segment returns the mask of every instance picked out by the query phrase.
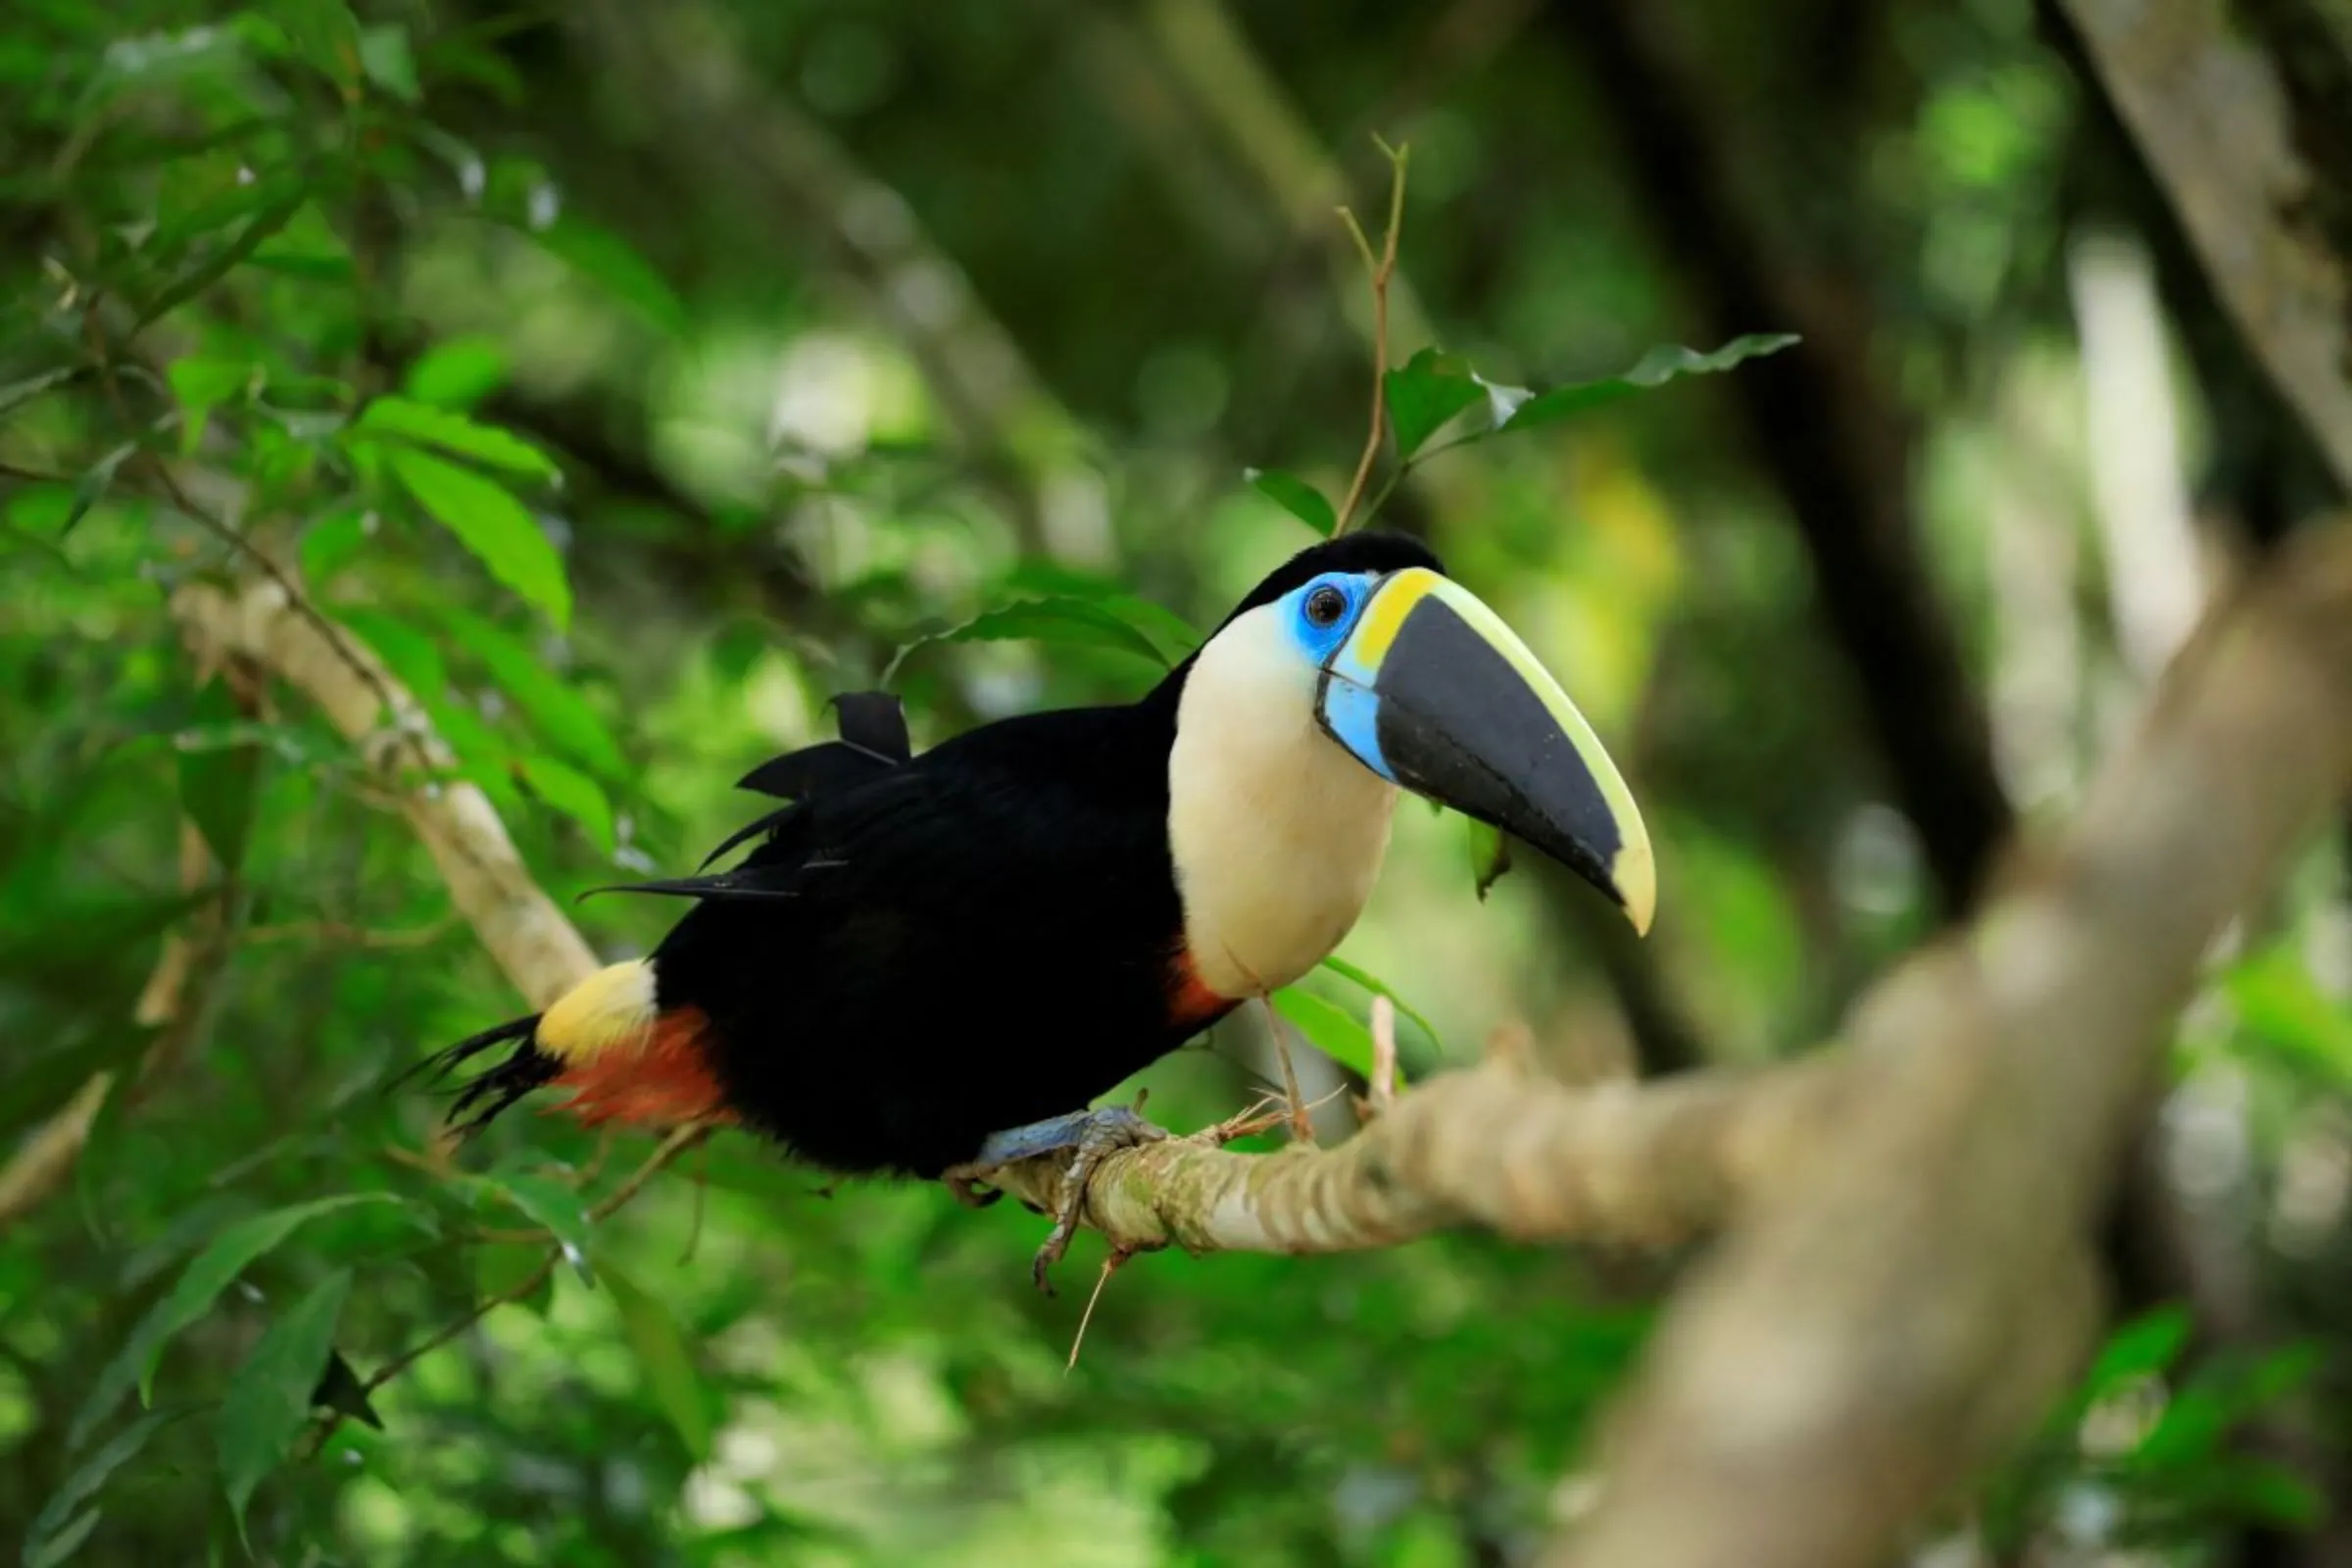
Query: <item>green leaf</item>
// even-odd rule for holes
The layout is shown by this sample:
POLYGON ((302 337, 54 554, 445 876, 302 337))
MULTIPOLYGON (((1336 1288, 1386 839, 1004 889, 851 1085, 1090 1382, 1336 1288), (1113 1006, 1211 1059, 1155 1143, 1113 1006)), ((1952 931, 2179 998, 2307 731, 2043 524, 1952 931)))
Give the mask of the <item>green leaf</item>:
POLYGON ((471 1249, 471 1262, 476 1290, 481 1300, 508 1299, 535 1313, 544 1314, 552 1292, 553 1272, 540 1279, 534 1289, 519 1298, 512 1295, 548 1261, 548 1250, 541 1246, 497 1242, 481 1244, 471 1249))
POLYGON ((1508 837, 1488 823, 1465 816, 1467 848, 1477 896, 1483 904, 1494 885, 1512 867, 1508 837))
POLYGON ((393 471, 425 512, 450 530, 499 580, 547 614, 559 629, 567 629, 572 601, 561 556, 529 512, 503 486, 462 466, 412 448, 392 447, 387 454, 393 471))
MULTIPOLYGON (((175 752, 180 801, 221 865, 232 872, 240 866, 253 819, 264 753, 250 742, 230 746, 194 749, 182 744, 175 752)), ((198 695, 194 715, 199 724, 234 723, 242 714, 223 681, 215 676, 198 695)))
POLYGON ((421 99, 415 56, 407 29, 396 23, 368 26, 359 34, 358 55, 367 79, 412 106, 421 99))
POLYGON ((2268 948, 2232 968, 2223 985, 2236 1014, 2244 1042, 2333 1085, 2352 1084, 2352 1014, 2322 991, 2291 944, 2268 948))
POLYGON ((644 1373, 650 1394, 679 1436, 689 1455, 699 1463, 710 1452, 711 1427, 705 1391, 683 1336, 666 1308, 613 1266, 608 1254, 597 1258, 598 1275, 612 1297, 626 1336, 644 1373))
POLYGON ((548 457, 503 428, 475 421, 464 414, 400 397, 384 396, 371 401, 352 427, 354 434, 396 437, 410 442, 430 445, 487 466, 540 480, 558 479, 560 470, 548 457))
POLYGON ((184 455, 197 451, 213 409, 249 390, 254 382, 254 366, 242 360, 190 357, 172 362, 167 368, 166 377, 182 411, 181 449, 184 455))
POLYGON ((2157 1374, 2169 1368, 2187 1347, 2192 1325, 2186 1308, 2170 1303, 2151 1310, 2120 1326, 2107 1341, 2086 1379, 2087 1388, 2100 1395, 2132 1378, 2157 1374))
POLYGON ((1513 432, 1551 423, 1660 385, 1684 375, 1726 371, 1748 360, 1777 353, 1801 341, 1794 334, 1754 334, 1738 338, 1705 355, 1685 347, 1666 345, 1650 348, 1635 366, 1621 375, 1555 388, 1523 401, 1498 429, 1513 432))
POLYGON ((110 491, 120 467, 138 451, 137 442, 127 442, 105 455, 76 481, 70 506, 60 531, 61 538, 70 533, 110 491))
POLYGON ((526 1172, 497 1172, 476 1178, 483 1187, 501 1197, 563 1245, 570 1261, 585 1273, 592 1222, 578 1191, 546 1177, 526 1172))
POLYGON ((549 667, 545 660, 489 621, 454 607, 445 607, 440 619, 451 636, 479 661, 499 686, 520 708, 540 733, 607 782, 618 783, 626 781, 629 768, 619 747, 591 704, 549 667))
POLYGON ((485 336, 453 338, 428 348, 411 367, 403 383, 409 396, 420 402, 446 408, 467 408, 503 385, 509 374, 508 355, 496 340, 485 336))
POLYGON ((328 1276, 271 1323, 232 1379, 218 1414, 216 1425, 220 1467, 223 1489, 242 1537, 246 1509, 255 1489, 282 1460, 307 1422, 331 1349, 334 1332, 353 1281, 352 1270, 341 1269, 328 1276))
POLYGON ((344 506, 313 523, 302 535, 298 556, 301 577, 314 590, 323 587, 362 550, 370 534, 370 514, 359 505, 344 506))
POLYGON ((1338 518, 1332 503, 1310 485, 1286 471, 1252 468, 1245 469, 1245 477, 1255 489, 1274 501, 1320 535, 1328 537, 1336 530, 1338 518))
POLYGON ((1368 992, 1387 998, 1401 1014, 1413 1020, 1429 1038, 1440 1054, 1444 1052, 1443 1042, 1429 1019, 1412 1006, 1389 985, 1364 969, 1333 955, 1322 960, 1320 966, 1336 974, 1368 992))
POLYGON ((290 222, 308 199, 309 189, 298 182, 274 197, 251 216, 233 238, 219 244, 187 267, 141 309, 131 330, 135 333, 211 287, 290 222))
POLYGON ((1368 1080, 1373 1072, 1373 1040, 1368 1027, 1333 1002, 1294 986, 1275 990, 1270 999, 1275 1009, 1317 1049, 1337 1062, 1368 1080))
POLYGON ((282 1243, 310 1219, 363 1203, 406 1201, 395 1195, 377 1192, 342 1194, 284 1207, 243 1220, 222 1231, 186 1266, 172 1290, 145 1314, 113 1359, 100 1371, 69 1433, 69 1446, 76 1448, 134 1387, 146 1398, 163 1348, 172 1337, 209 1311, 216 1298, 244 1269, 282 1243))
POLYGON ((432 638, 382 612, 364 607, 336 606, 329 612, 358 636, 380 659, 388 671, 407 691, 421 702, 438 698, 446 689, 447 677, 439 647, 432 638))
POLYGON ((2252 1457, 2226 1456, 2218 1467, 2231 1499, 2241 1512, 2290 1531, 2309 1532, 2328 1515, 2327 1499, 2305 1478, 2280 1462, 2252 1457))
POLYGON ((92 1453, 61 1483, 32 1523, 24 1544, 23 1562, 26 1568, 47 1568, 69 1560, 99 1519, 99 1510, 80 1511, 81 1505, 101 1489, 112 1474, 137 1455, 159 1432, 192 1412, 194 1405, 183 1404, 156 1408, 142 1413, 92 1453))
POLYGON ((924 642, 1033 641, 1046 645, 1113 650, 1145 659, 1164 668, 1171 662, 1154 643, 1117 613, 1088 600, 1059 596, 1018 602, 985 612, 971 620, 924 642))
POLYGON ((521 759, 519 765, 525 785, 540 799, 577 823, 601 852, 610 858, 617 848, 615 818, 608 797, 593 778, 548 756, 521 759))
POLYGON ((1424 347, 1402 367, 1388 371, 1384 380, 1385 397, 1399 461, 1409 460, 1438 429, 1481 400, 1485 393, 1466 361, 1424 347))
POLYGON ((544 248, 605 290, 659 331, 670 337, 683 336, 689 323, 686 309, 662 277, 634 250, 613 234, 565 216, 531 236, 544 248))

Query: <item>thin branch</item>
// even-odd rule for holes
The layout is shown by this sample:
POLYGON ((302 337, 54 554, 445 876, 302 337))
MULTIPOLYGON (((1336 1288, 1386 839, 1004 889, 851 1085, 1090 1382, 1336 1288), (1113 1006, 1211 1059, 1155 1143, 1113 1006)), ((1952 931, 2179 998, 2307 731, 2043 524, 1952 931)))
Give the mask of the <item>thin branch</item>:
POLYGON ((1347 531, 1362 500, 1386 433, 1387 419, 1385 379, 1389 367, 1389 293, 1396 270, 1408 167, 1409 145, 1392 149, 1383 141, 1380 148, 1391 164, 1392 175, 1388 224, 1377 260, 1368 239, 1350 209, 1343 207, 1338 210, 1368 270, 1374 311, 1373 368, 1370 419, 1365 445, 1334 526, 1334 537, 1347 531))
MULTIPOLYGON (((562 1246, 553 1246, 539 1264, 517 1282, 475 1302, 471 1307, 393 1357, 363 1382, 362 1394, 372 1394, 407 1371, 427 1354, 458 1338, 499 1306, 525 1298, 547 1282, 565 1254, 562 1246)), ((713 1128, 710 1122, 694 1122, 674 1129, 635 1170, 590 1211, 590 1218, 601 1223, 634 1200, 649 1181, 684 1153, 704 1142, 713 1128)), ((345 1417, 337 1410, 318 1418, 298 1452, 299 1459, 315 1456, 345 1417)), ((498 1235, 496 1239, 523 1242, 554 1242, 552 1234, 542 1230, 498 1235)), ((490 1241, 493 1233, 480 1233, 473 1240, 490 1241)))

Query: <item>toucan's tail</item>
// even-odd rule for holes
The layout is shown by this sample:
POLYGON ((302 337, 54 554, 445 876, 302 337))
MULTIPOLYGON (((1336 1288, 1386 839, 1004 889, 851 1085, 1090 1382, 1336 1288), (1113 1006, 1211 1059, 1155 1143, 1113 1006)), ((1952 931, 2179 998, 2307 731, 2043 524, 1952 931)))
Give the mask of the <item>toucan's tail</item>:
POLYGON ((449 1131, 462 1138, 471 1136, 527 1094, 557 1079, 564 1072, 563 1062, 538 1049, 534 1039, 545 1014, 534 1013, 495 1026, 432 1054, 396 1080, 396 1084, 425 1072, 439 1082, 482 1053, 508 1043, 517 1043, 517 1048, 497 1063, 460 1084, 445 1118, 449 1131))
POLYGON ((416 1068, 441 1078, 497 1045, 514 1044, 514 1051, 461 1085, 448 1113, 448 1125, 459 1137, 473 1134, 532 1091, 548 1085, 572 1091, 563 1105, 588 1126, 612 1120, 661 1125, 726 1115, 722 1093, 705 1050, 708 1032, 704 1013, 691 1006, 661 1007, 652 959, 616 962, 585 978, 544 1011, 512 1020, 439 1051, 416 1068))

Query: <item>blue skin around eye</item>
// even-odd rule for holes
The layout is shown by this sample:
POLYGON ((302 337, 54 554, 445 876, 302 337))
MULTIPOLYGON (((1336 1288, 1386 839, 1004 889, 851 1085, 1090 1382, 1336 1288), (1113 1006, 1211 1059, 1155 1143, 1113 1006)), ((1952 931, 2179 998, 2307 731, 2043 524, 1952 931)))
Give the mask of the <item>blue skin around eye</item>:
MULTIPOLYGON (((1325 664, 1350 635, 1373 585, 1373 574, 1348 575, 1334 573, 1317 577, 1286 597, 1282 606, 1287 627, 1302 653, 1317 665, 1325 664), (1348 611, 1331 626, 1316 626, 1305 616, 1305 599, 1324 586, 1336 587, 1348 596, 1348 611)), ((1391 783, 1396 782, 1383 756, 1377 735, 1378 696, 1368 687, 1335 675, 1323 680, 1320 707, 1325 727, 1363 763, 1391 783)))

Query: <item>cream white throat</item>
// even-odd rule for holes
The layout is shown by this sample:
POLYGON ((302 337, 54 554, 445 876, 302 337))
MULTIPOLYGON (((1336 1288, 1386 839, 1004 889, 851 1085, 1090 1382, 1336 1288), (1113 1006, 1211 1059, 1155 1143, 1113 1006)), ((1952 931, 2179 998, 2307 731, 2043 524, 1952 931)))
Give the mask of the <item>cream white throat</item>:
POLYGON ((1352 927, 1369 897, 1385 856, 1397 791, 1328 738, 1315 719, 1316 667, 1301 659, 1275 607, 1265 605, 1237 617, 1203 647, 1185 683, 1169 763, 1170 841, 1192 964, 1199 979, 1220 996, 1238 1000, 1260 995, 1297 980, 1332 952, 1352 927))

